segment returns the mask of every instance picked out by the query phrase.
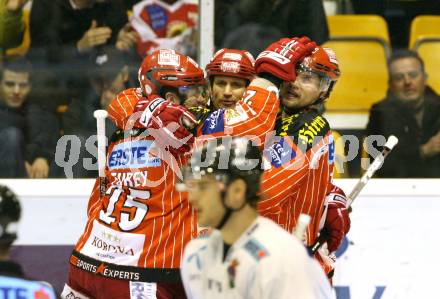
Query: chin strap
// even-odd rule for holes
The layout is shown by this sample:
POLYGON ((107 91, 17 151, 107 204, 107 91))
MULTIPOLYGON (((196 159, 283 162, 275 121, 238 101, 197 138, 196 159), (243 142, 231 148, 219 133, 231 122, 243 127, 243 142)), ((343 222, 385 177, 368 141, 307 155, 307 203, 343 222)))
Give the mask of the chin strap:
POLYGON ((239 211, 244 208, 247 203, 247 201, 244 202, 240 207, 236 209, 232 209, 226 206, 225 201, 225 197, 226 193, 224 190, 221 195, 221 202, 224 208, 225 208, 225 212, 220 222, 215 228, 219 230, 222 229, 222 228, 228 221, 233 212, 239 211))
MULTIPOLYGON (((226 223, 229 219, 233 211, 232 209, 228 208, 225 207, 226 210, 220 222, 216 227, 216 229, 220 230, 226 223)), ((225 206, 224 203, 223 206, 225 206)))

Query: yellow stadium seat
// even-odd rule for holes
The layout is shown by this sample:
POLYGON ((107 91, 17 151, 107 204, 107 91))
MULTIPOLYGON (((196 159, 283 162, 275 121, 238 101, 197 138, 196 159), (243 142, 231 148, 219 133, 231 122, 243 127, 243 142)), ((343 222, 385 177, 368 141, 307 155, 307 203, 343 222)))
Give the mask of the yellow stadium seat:
POLYGON ((434 40, 422 42, 418 45, 417 51, 423 60, 425 64, 425 69, 428 76, 428 84, 434 89, 437 94, 440 94, 440 38, 436 41, 434 40))
POLYGON ((355 112, 368 113, 372 104, 385 97, 388 83, 387 62, 386 51, 382 44, 372 41, 329 41, 322 46, 328 47, 334 50, 338 59, 340 64, 341 76, 335 86, 326 105, 328 112, 355 112))
POLYGON ((15 48, 8 49, 6 52, 6 56, 24 56, 27 52, 29 48, 30 44, 30 25, 29 27, 30 21, 30 10, 24 8, 23 13, 23 20, 25 27, 22 44, 20 45, 15 48))
POLYGON ((411 24, 410 33, 410 37, 409 48, 414 48, 417 41, 422 40, 428 38, 440 38, 440 16, 430 15, 422 15, 415 17, 411 24))
POLYGON ((389 45, 390 41, 387 23, 384 18, 378 15, 336 15, 332 16, 328 16, 327 19, 331 39, 350 38, 373 38, 378 39, 389 45))

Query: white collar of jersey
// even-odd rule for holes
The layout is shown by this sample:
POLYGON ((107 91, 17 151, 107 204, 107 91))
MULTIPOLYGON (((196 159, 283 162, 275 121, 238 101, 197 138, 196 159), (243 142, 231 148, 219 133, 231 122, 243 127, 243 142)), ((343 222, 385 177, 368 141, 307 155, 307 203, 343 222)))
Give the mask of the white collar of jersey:
MULTIPOLYGON (((228 258, 235 250, 244 246, 249 240, 253 238, 253 235, 263 222, 268 221, 264 217, 258 216, 253 222, 242 234, 234 244, 230 248, 226 257, 225 261, 229 260, 228 258)), ((220 230, 214 229, 209 237, 209 241, 211 249, 209 253, 213 259, 210 260, 215 260, 218 262, 222 262, 223 256, 224 256, 223 252, 224 248, 223 244, 224 240, 223 239, 220 230)))

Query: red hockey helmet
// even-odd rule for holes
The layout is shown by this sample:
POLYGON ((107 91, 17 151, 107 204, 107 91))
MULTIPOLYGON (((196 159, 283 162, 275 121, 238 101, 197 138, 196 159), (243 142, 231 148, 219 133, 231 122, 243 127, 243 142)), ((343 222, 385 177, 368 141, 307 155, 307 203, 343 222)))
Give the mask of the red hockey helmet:
POLYGON ((161 88, 165 86, 177 88, 194 85, 204 85, 205 83, 204 72, 193 59, 187 56, 170 49, 162 49, 154 51, 151 55, 145 57, 138 71, 138 79, 143 92, 147 95, 154 93, 156 94, 160 93, 161 88))
POLYGON ((340 75, 339 64, 335 54, 333 50, 329 48, 325 48, 318 46, 314 49, 311 55, 306 57, 298 66, 299 71, 309 71, 317 74, 321 78, 321 82, 322 90, 326 92, 322 98, 323 99, 327 98, 329 95, 340 75))
POLYGON ((255 60, 251 53, 247 51, 241 50, 224 48, 216 52, 210 62, 206 67, 206 71, 209 78, 215 75, 220 75, 236 77, 245 79, 250 81, 254 78, 255 74, 254 64, 255 60))

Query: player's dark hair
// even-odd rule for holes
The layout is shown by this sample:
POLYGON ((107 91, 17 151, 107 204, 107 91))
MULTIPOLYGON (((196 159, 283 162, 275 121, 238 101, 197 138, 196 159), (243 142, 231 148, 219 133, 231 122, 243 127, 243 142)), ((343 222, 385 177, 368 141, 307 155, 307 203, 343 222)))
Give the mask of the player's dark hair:
POLYGON ((177 87, 169 86, 163 86, 163 85, 159 88, 158 92, 159 96, 160 96, 165 99, 165 97, 166 93, 171 92, 177 95, 178 96, 181 103, 179 104, 183 104, 183 98, 180 94, 177 87))
POLYGON ((422 72, 425 73, 425 69, 423 60, 422 59, 418 54, 418 53, 412 50, 406 49, 399 49, 395 51, 394 51, 391 56, 388 60, 387 67, 388 65, 388 71, 390 75, 391 73, 391 66, 395 61, 406 58, 414 58, 418 60, 420 64, 422 72))
POLYGON ((21 214, 21 207, 17 197, 13 191, 4 185, 0 185, 0 251, 4 251, 8 250, 11 245, 17 237, 16 231, 13 227, 19 221, 21 214))
POLYGON ((219 174, 226 178, 225 183, 228 185, 238 179, 242 179, 246 184, 246 190, 245 199, 248 204, 255 208, 259 199, 261 181, 261 177, 263 172, 262 167, 263 160, 261 151, 249 139, 238 137, 231 138, 219 138, 211 140, 200 149, 200 161, 197 160, 196 155, 194 155, 190 162, 192 168, 197 167, 198 171, 203 171, 206 173, 219 174), (246 164, 252 161, 257 162, 253 167, 248 169, 246 164), (224 156, 225 161, 222 161, 223 153, 230 152, 224 156), (201 161, 205 161, 203 166, 199 165, 201 161))
POLYGON ((3 75, 5 70, 11 71, 17 73, 27 73, 31 74, 32 69, 32 65, 29 60, 23 57, 14 56, 12 57, 7 57, 0 66, 0 80, 4 79, 3 78, 3 75))

